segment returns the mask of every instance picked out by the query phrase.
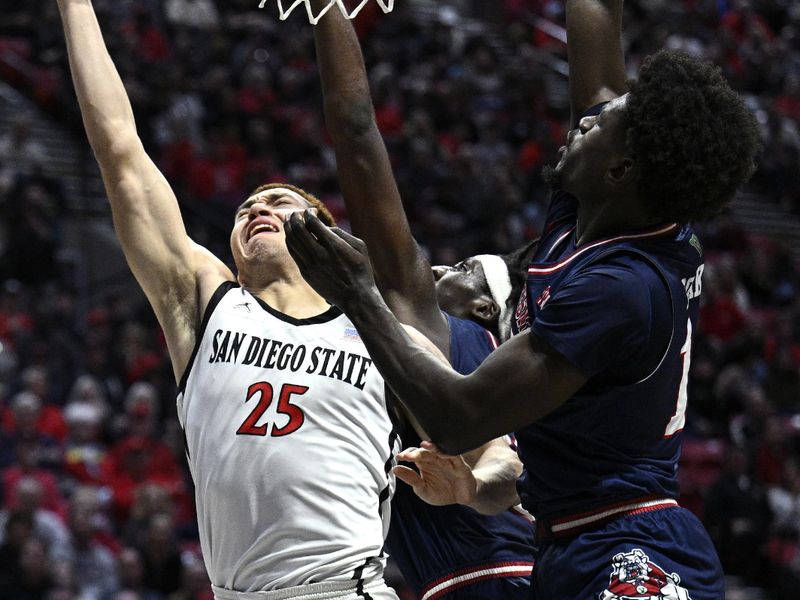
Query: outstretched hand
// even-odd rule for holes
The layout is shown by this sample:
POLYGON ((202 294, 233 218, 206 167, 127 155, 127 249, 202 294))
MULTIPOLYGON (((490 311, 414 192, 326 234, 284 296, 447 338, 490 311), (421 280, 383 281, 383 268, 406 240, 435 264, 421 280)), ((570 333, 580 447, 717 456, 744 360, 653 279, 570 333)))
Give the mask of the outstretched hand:
POLYGON ((309 210, 292 213, 285 222, 286 241, 288 250, 298 267, 304 279, 326 300, 344 310, 347 302, 358 298, 376 289, 371 266, 364 242, 339 228, 326 226, 309 210))
POLYGON ((461 456, 450 456, 443 453, 431 442, 423 441, 420 448, 409 448, 398 454, 398 460, 415 464, 419 472, 402 465, 395 467, 394 472, 397 477, 412 487, 417 495, 429 504, 438 506, 454 504, 468 505, 474 500, 477 492, 477 484, 471 469, 461 456))

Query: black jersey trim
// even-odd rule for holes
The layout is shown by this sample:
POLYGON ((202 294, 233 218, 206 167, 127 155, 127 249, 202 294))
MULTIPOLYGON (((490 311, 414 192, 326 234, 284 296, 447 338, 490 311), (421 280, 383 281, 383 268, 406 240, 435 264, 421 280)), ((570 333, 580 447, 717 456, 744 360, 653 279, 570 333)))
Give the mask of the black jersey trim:
POLYGON ((337 306, 332 306, 324 312, 313 317, 302 319, 298 319, 285 314, 270 306, 260 298, 253 294, 251 294, 260 306, 271 315, 283 321, 296 326, 300 326, 317 324, 329 322, 342 315, 342 311, 337 306))
POLYGON ((183 393, 185 389, 189 376, 201 343, 211 315, 223 297, 230 290, 239 287, 238 283, 231 281, 225 281, 217 288, 210 299, 208 304, 205 309, 201 323, 196 332, 195 344, 189 361, 179 383, 178 392, 183 393))
POLYGON ((365 562, 354 571, 353 579, 357 580, 355 592, 357 596, 366 600, 372 600, 372 597, 368 593, 364 591, 364 581, 362 576, 365 568, 373 559, 373 557, 368 557, 365 562))

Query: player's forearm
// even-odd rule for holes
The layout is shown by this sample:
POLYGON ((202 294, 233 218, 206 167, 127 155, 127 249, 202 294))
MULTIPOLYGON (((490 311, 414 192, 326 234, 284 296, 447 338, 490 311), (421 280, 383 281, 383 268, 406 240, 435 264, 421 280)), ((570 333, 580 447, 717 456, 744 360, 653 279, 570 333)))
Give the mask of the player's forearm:
POLYGON ((63 23, 69 58, 70 68, 88 139, 101 165, 114 160, 115 154, 126 151, 136 139, 136 131, 133 113, 121 79, 108 53, 90 0, 57 0, 63 23))
POLYGON ((515 452, 509 446, 501 447, 494 445, 486 449, 472 468, 473 475, 476 480, 476 494, 474 500, 467 505, 473 509, 484 514, 498 514, 519 503, 516 485, 517 480, 522 472, 522 464, 515 452))
POLYGON ((573 115, 572 124, 587 109, 593 105, 625 93, 627 86, 627 82, 621 36, 622 26, 623 0, 566 0, 566 15, 570 95, 573 115))
MULTIPOLYGON (((360 45, 351 22, 334 5, 314 28, 317 58, 322 85, 326 123, 331 135, 346 142, 358 142, 358 136, 370 131, 377 132, 366 70, 360 45)), ((310 0, 315 13, 321 10, 328 4, 328 0, 310 0)))
POLYGON ((437 445, 447 454, 456 455, 477 447, 493 436, 481 427, 481 417, 461 391, 460 383, 464 381, 464 376, 457 373, 430 352, 414 342, 387 306, 378 291, 374 290, 369 296, 363 296, 352 306, 344 309, 355 325, 372 359, 391 389, 437 445))

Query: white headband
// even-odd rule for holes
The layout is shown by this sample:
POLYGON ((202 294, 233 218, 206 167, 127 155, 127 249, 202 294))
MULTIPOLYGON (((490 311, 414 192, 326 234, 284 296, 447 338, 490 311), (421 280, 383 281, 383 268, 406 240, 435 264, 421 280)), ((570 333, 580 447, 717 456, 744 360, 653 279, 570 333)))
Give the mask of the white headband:
POLYGON ((508 339, 510 331, 510 314, 509 299, 512 289, 507 263, 497 255, 485 255, 474 256, 482 265, 492 299, 500 307, 500 313, 498 319, 498 331, 501 343, 508 339))

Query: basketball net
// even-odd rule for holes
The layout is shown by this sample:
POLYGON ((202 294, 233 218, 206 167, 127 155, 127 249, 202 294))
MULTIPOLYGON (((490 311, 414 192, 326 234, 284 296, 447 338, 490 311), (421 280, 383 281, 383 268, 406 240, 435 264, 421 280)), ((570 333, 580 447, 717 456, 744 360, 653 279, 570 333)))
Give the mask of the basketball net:
MULTIPOLYGON (((306 10, 310 24, 316 25, 321 18, 334 6, 338 6, 339 10, 346 18, 351 19, 355 18, 358 14, 371 0, 361 0, 357 7, 350 11, 346 7, 343 0, 330 0, 328 4, 315 16, 312 12, 309 0, 286 0, 291 3, 288 8, 284 9, 283 4, 283 0, 277 0, 280 20, 285 20, 298 5, 305 4, 306 10)), ((394 0, 375 0, 385 14, 392 11, 394 6, 394 0)), ((258 8, 263 8, 268 0, 261 0, 258 8)))

